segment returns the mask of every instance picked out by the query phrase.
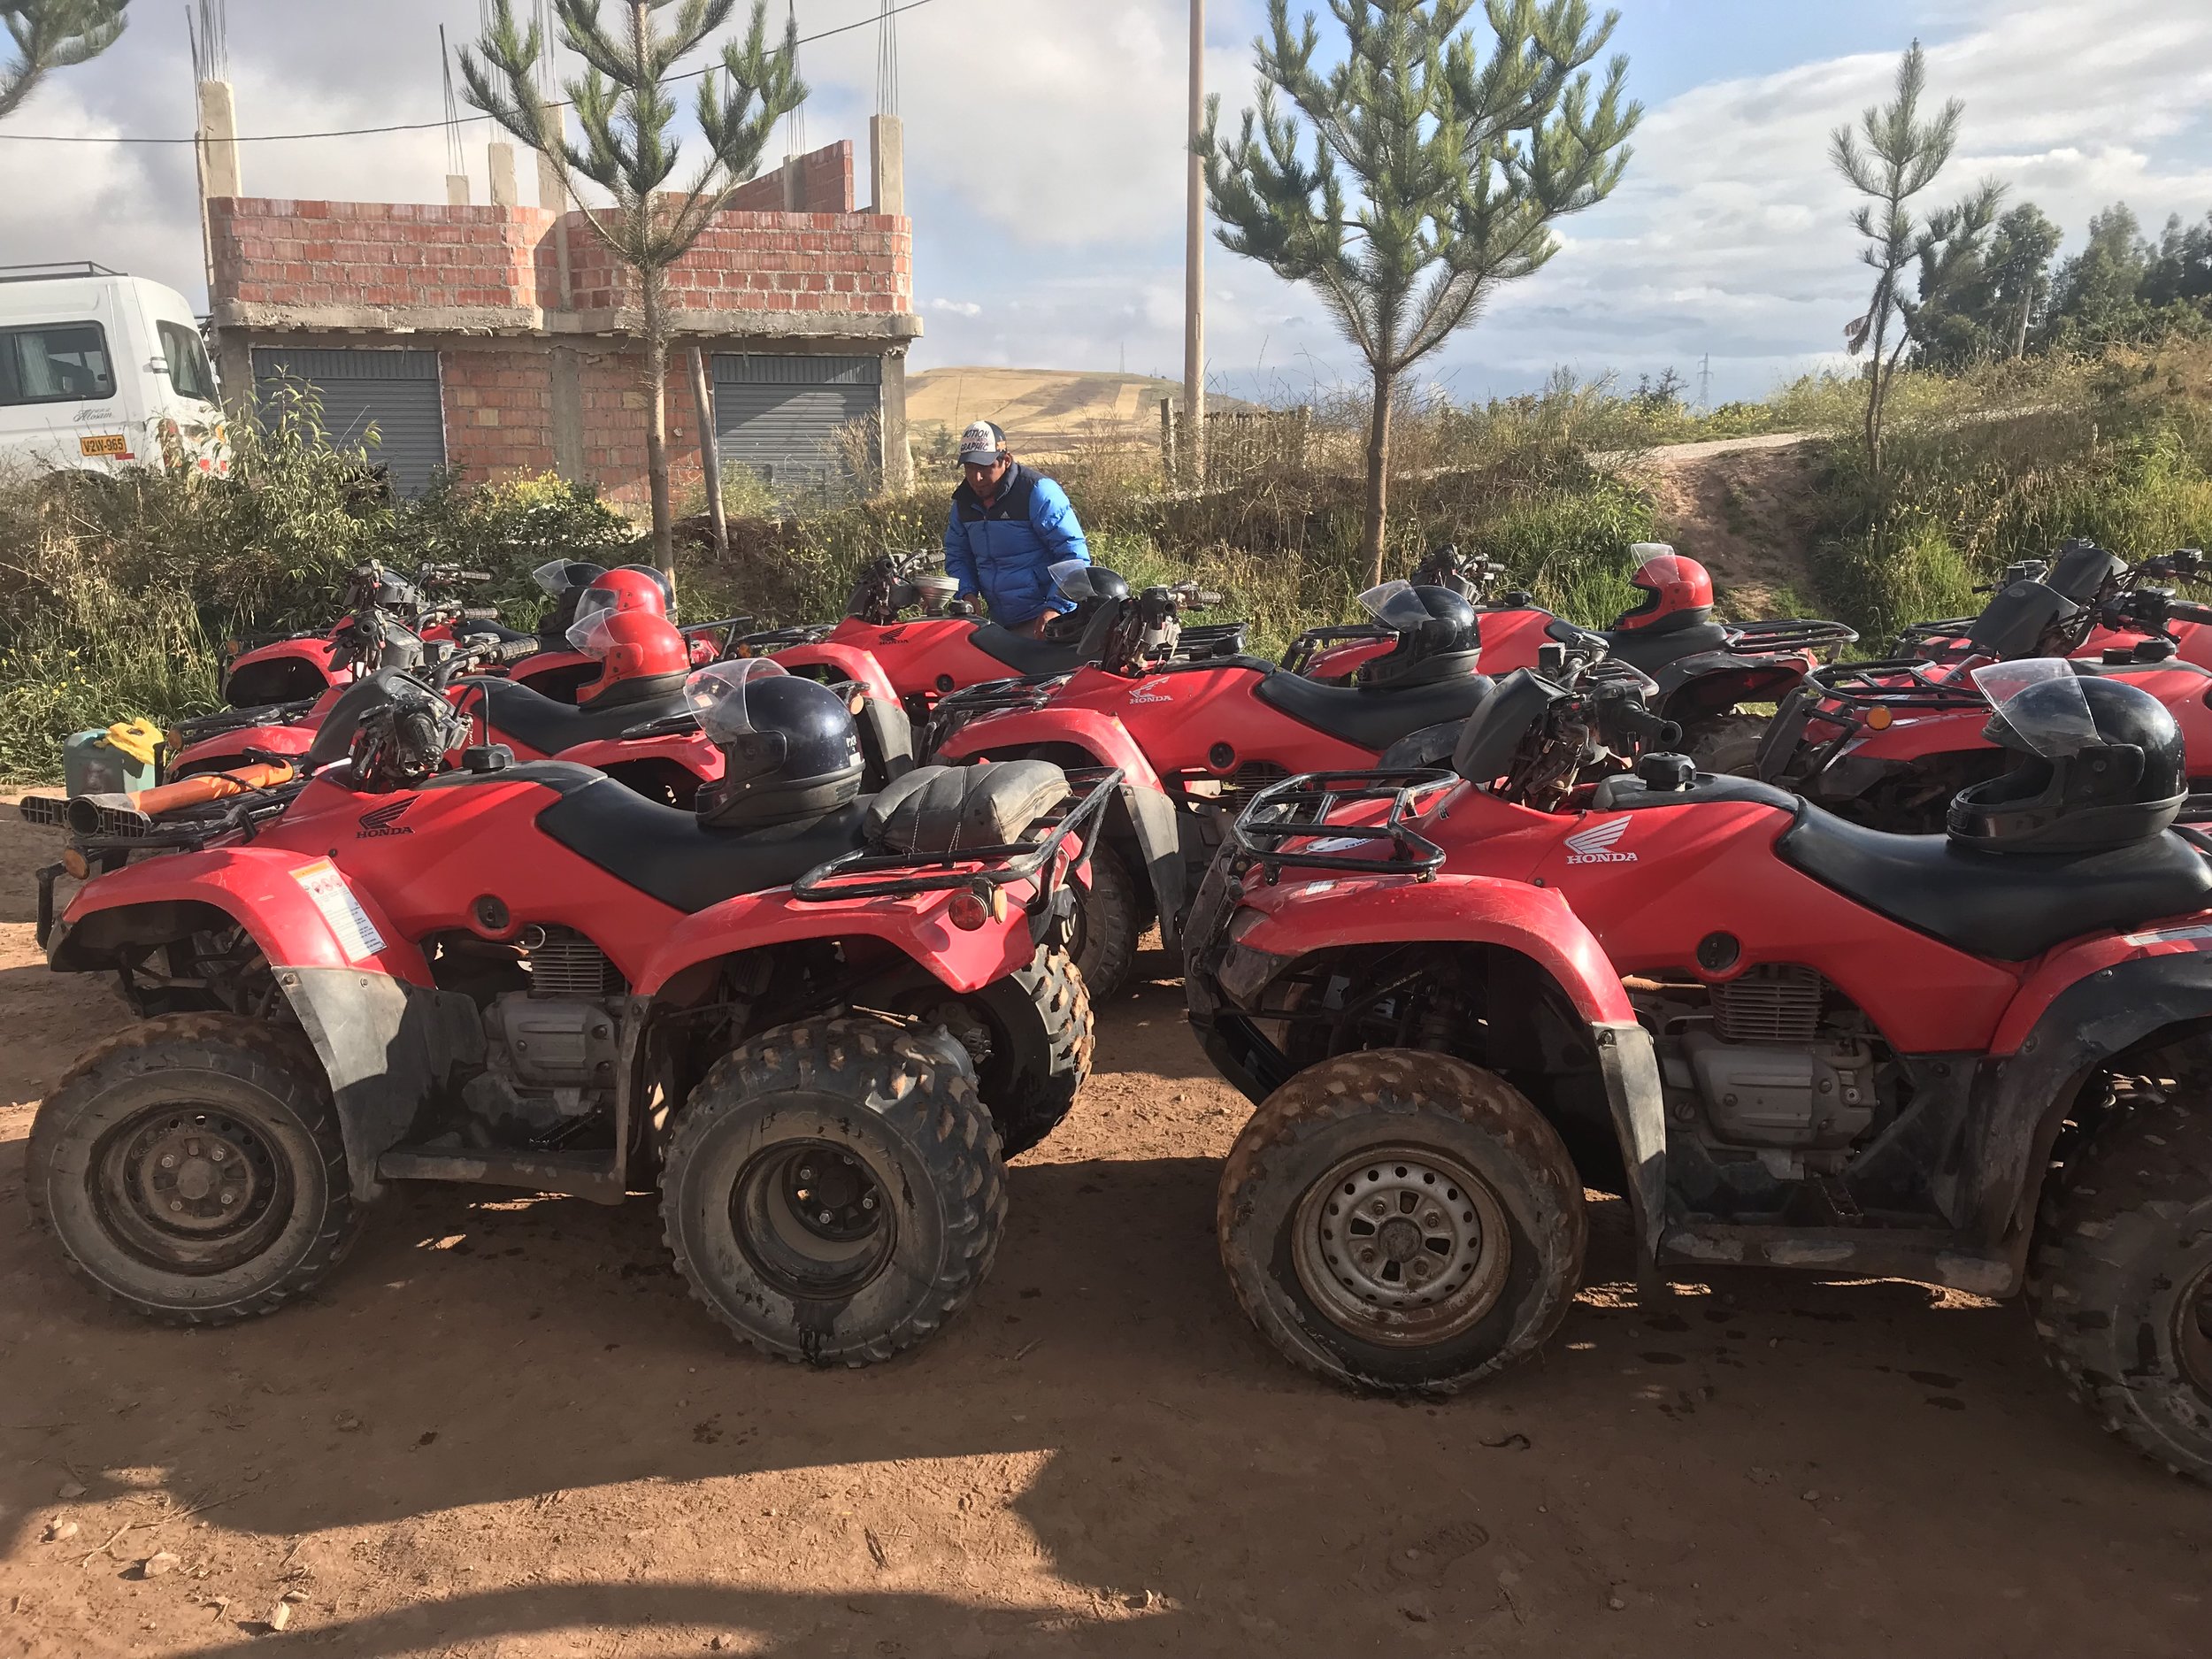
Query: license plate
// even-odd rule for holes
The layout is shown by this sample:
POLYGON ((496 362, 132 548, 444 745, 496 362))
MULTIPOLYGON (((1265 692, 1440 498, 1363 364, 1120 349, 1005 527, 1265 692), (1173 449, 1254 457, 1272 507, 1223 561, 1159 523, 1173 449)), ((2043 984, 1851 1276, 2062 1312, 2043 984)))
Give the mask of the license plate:
POLYGON ((94 434, 81 436, 80 442, 81 454, 85 457, 119 457, 128 458, 131 453, 127 437, 123 434, 94 434))

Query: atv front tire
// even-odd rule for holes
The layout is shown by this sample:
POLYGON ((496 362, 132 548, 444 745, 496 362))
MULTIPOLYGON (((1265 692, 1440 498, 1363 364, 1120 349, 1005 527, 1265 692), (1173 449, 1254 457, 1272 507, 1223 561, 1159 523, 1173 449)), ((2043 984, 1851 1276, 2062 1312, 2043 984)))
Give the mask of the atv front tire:
POLYGON ((2174 1472, 2212 1483, 2212 1120, 2201 1102, 2172 1102, 2144 1107, 2092 1141, 2064 1189, 2047 1198, 2027 1289, 2047 1355, 2078 1398, 2129 1444, 2174 1472))
POLYGON ((944 1039, 917 1035, 886 1020, 860 1018, 810 1022, 768 1031, 717 1062, 678 1112, 664 1163, 662 1210, 666 1238, 679 1271, 717 1320, 756 1349, 789 1361, 855 1367, 887 1359, 930 1336, 965 1306, 987 1274, 1004 1222, 1006 1185, 997 1135, 962 1056, 944 1039))
POLYGON ((1717 775, 1752 775, 1758 751, 1770 723, 1765 717, 1731 712, 1694 724, 1685 734, 1682 748, 1699 771, 1717 775))
POLYGON ((56 1235, 70 1271, 107 1298, 143 1317, 173 1325, 215 1325, 271 1311, 317 1285, 340 1263, 358 1233, 342 1141, 325 1078, 312 1056, 260 1023, 225 1013, 163 1015, 114 1037, 81 1058, 37 1110, 28 1141, 26 1193, 35 1223, 56 1235))
POLYGON ((1581 1277, 1586 1228, 1580 1179, 1556 1132, 1522 1095, 1494 1074, 1451 1056, 1414 1050, 1379 1050, 1335 1056, 1298 1074, 1263 1102, 1233 1148, 1219 1187, 1217 1221, 1221 1254, 1238 1301, 1262 1332, 1295 1365, 1340 1383, 1391 1392, 1452 1392, 1536 1351, 1563 1319, 1581 1277))

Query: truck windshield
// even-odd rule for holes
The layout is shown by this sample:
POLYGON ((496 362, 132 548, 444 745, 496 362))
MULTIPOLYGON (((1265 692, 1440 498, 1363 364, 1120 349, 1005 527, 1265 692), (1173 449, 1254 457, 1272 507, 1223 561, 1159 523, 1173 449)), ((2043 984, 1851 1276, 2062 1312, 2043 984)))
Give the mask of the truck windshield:
POLYGON ((117 388, 103 328, 96 322, 50 324, 0 330, 0 405, 98 399, 112 396, 117 388))
POLYGON ((211 372, 199 333, 194 329, 176 322, 160 321, 157 328, 172 386, 180 396, 212 404, 217 401, 211 372))

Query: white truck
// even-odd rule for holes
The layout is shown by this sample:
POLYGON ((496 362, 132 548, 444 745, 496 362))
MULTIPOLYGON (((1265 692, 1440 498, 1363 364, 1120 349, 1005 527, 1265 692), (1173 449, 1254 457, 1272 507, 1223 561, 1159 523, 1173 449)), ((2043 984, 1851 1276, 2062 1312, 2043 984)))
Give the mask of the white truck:
POLYGON ((212 368, 192 311, 181 295, 163 285, 88 264, 0 267, 0 472, 70 470, 111 471, 161 465, 214 475, 227 475, 231 460, 225 418, 212 368))

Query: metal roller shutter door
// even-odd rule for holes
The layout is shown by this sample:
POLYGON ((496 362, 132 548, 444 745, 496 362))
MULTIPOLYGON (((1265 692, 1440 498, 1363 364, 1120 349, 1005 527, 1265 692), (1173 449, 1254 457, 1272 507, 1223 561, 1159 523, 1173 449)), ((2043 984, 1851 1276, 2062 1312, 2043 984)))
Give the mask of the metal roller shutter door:
POLYGON ((438 353, 431 350, 365 349, 302 349, 257 346, 252 353, 257 399, 266 407, 274 390, 287 380, 312 387, 320 398, 322 425, 334 449, 365 450, 372 463, 387 467, 395 490, 408 496, 422 495, 446 459, 438 353), (366 432, 373 424, 378 440, 370 445, 366 432))
POLYGON ((780 489, 829 480, 843 471, 835 443, 840 430, 854 421, 875 421, 880 414, 881 360, 874 357, 775 356, 760 354, 718 354, 712 357, 718 448, 723 461, 748 466, 780 489))

